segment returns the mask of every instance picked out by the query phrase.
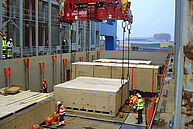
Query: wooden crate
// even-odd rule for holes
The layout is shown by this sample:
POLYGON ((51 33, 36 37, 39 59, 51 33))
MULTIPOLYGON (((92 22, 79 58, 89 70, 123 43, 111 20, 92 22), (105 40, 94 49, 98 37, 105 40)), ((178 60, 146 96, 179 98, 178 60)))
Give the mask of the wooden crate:
POLYGON ((118 112, 121 106, 123 106, 125 102, 128 98, 128 90, 126 81, 122 88, 121 85, 121 80, 119 79, 96 78, 91 77, 79 77, 77 78, 59 85, 54 86, 54 90, 55 96, 56 101, 62 101, 67 110, 87 113, 91 113, 104 115, 108 115, 115 116, 118 112))
MULTIPOLYGON (((92 62, 106 63, 111 63, 122 64, 122 61, 125 65, 126 64, 128 63, 128 60, 122 60, 124 61, 117 59, 97 59, 99 60, 95 60, 92 62)), ((129 60, 130 65, 131 64, 144 64, 148 65, 152 63, 152 61, 140 60, 129 60)))
MULTIPOLYGON (((144 92, 155 92, 155 94, 158 90, 159 82, 159 70, 160 66, 150 65, 129 64, 129 68, 130 84, 129 89, 138 90, 140 90, 144 92)), ((121 79, 122 75, 122 64, 110 63, 106 63, 88 62, 77 62, 72 64, 72 79, 82 76, 89 77, 97 77, 106 78, 121 79)), ((123 74, 125 79, 127 79, 128 68, 128 64, 124 64, 123 67, 123 74)))
POLYGON ((39 124, 44 122, 45 120, 45 118, 54 113, 56 104, 54 100, 54 95, 48 96, 50 97, 45 97, 35 101, 23 104, 21 104, 22 101, 39 94, 38 92, 28 92, 28 94, 26 94, 23 96, 21 96, 15 100, 8 100, 11 98, 16 96, 14 95, 4 96, 0 95, 1 106, 0 109, 1 110, 0 115, 0 129, 31 129, 34 124, 39 124))

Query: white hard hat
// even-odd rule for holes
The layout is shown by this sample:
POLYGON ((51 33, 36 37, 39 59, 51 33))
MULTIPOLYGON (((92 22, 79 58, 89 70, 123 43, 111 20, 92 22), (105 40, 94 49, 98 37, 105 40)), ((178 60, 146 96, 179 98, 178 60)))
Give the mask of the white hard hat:
POLYGON ((138 98, 141 98, 141 95, 139 93, 138 98))
POLYGON ((57 106, 61 104, 61 102, 59 100, 57 103, 57 106))

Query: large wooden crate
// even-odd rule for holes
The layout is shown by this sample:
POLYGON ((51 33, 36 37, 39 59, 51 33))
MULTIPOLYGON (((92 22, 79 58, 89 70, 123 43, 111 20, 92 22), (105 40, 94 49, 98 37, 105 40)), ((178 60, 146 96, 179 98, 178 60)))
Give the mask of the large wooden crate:
MULTIPOLYGON (((94 62, 107 63, 111 63, 122 64, 123 61, 124 64, 128 64, 128 60, 124 60, 112 59, 99 59, 92 61, 94 62)), ((144 64, 148 65, 152 63, 152 61, 140 60, 129 60, 129 63, 132 64, 144 64)))
MULTIPOLYGON (((129 89, 136 90, 140 90, 144 92, 155 92, 155 94, 158 90, 159 84, 159 78, 160 80, 159 74, 159 70, 160 66, 150 65, 149 65, 129 64, 129 68, 130 84, 129 89)), ((97 77, 106 78, 121 79, 122 75, 122 64, 110 63, 106 63, 88 62, 77 62, 72 64, 72 77, 73 79, 77 77, 83 76, 88 77, 97 77)), ((123 67, 123 74, 125 79, 127 79, 128 68, 128 64, 124 64, 123 67)))
POLYGON ((77 78, 59 85, 54 86, 55 100, 58 101, 62 101, 67 110, 88 113, 94 113, 104 115, 108 115, 115 116, 118 112, 121 106, 123 106, 125 102, 128 98, 128 90, 126 81, 125 83, 121 88, 121 80, 119 79, 96 78, 91 77, 79 77, 77 78))

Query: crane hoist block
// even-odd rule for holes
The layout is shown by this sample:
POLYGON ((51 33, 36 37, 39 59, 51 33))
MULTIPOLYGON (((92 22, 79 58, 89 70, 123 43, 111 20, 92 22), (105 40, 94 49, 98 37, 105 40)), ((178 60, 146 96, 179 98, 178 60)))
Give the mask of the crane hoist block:
POLYGON ((126 0, 66 0, 66 1, 61 3, 62 7, 62 8, 59 14, 58 15, 58 21, 61 22, 71 23, 78 20, 79 21, 83 21, 83 20, 100 22, 103 20, 123 20, 127 21, 131 23, 133 22, 133 17, 131 13, 130 7, 131 3, 126 0))

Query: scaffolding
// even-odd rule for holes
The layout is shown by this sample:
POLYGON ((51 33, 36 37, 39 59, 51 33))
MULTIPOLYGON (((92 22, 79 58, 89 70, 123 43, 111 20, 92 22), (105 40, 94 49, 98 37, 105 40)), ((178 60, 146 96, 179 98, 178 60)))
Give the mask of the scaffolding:
MULTIPOLYGON (((76 52, 81 51, 94 50, 99 48, 100 28, 100 23, 83 21, 77 21, 72 24, 72 32, 70 29, 70 25, 63 23, 58 23, 57 13, 60 11, 60 3, 53 0, 18 0, 17 2, 14 0, 0 0, 0 28, 2 28, 7 38, 12 38, 14 43, 13 52, 13 58, 21 57, 40 56, 38 55, 55 54, 59 53, 62 48, 62 53, 71 52, 71 51, 76 52), (60 47, 60 42, 63 44, 60 47), (73 43, 71 45, 71 38, 73 43)), ((0 54, 1 55, 2 51, 2 39, 0 39, 0 54)), ((0 60, 2 57, 0 56, 0 60)))

